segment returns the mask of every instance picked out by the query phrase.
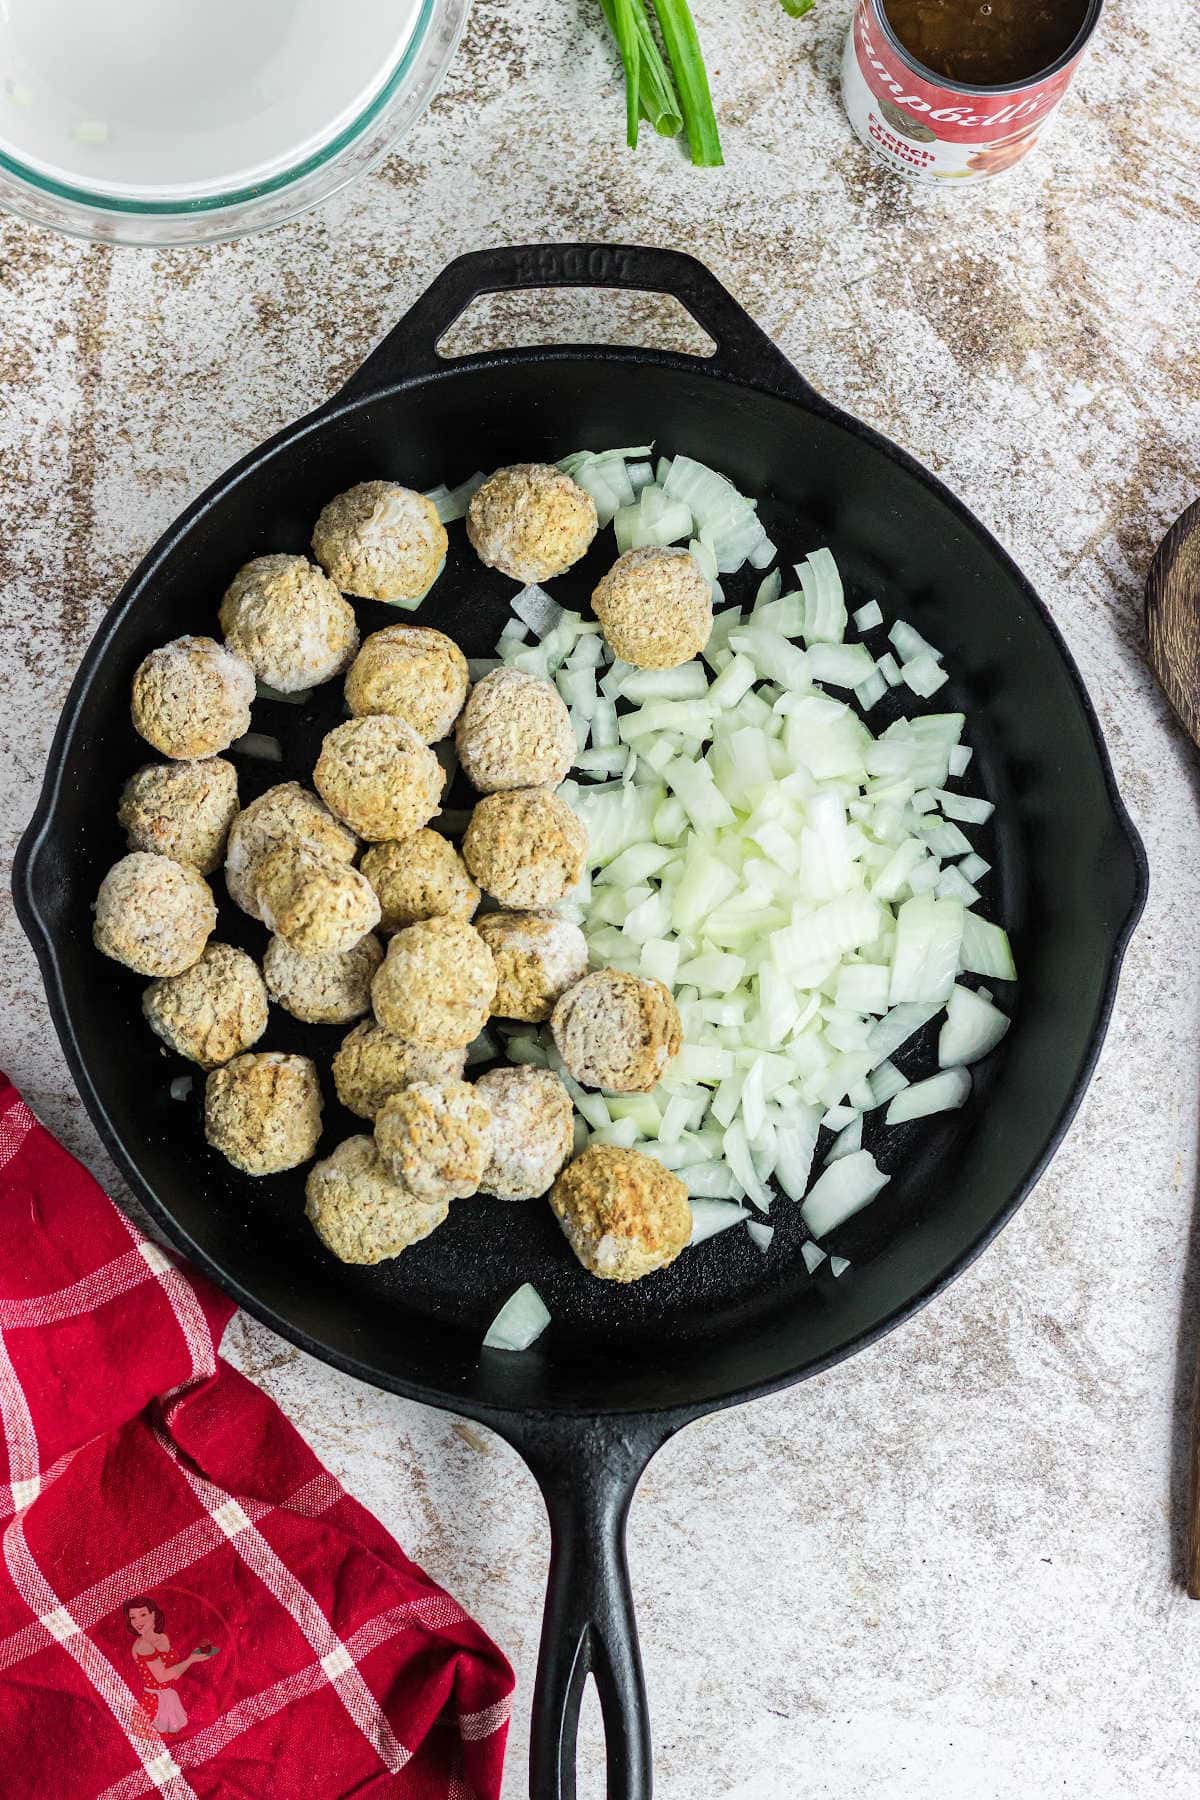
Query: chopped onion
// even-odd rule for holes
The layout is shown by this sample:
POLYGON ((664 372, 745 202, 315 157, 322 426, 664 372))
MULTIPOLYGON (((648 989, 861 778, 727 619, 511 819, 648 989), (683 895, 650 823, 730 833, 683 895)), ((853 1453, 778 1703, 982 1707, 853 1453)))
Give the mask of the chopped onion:
POLYGON ((939 665, 932 654, 924 654, 904 663, 900 672, 904 681, 919 697, 928 698, 940 689, 948 680, 948 675, 939 665))
POLYGON ((717 1199, 698 1197, 689 1201, 692 1217, 692 1230, 688 1245, 695 1246, 748 1218, 747 1208, 717 1199))
POLYGON ((230 746, 231 751, 258 760, 274 763, 283 763, 283 751, 279 739, 268 734, 252 731, 245 734, 230 746))
POLYGON ((189 1098, 192 1092, 194 1084, 194 1077, 189 1074, 183 1074, 172 1079, 169 1088, 170 1098, 174 1101, 183 1101, 189 1098))
POLYGON ((883 612, 876 601, 870 601, 853 613, 853 621, 856 627, 861 633, 880 626, 883 622, 883 612))
POLYGON ((311 686, 288 691, 277 690, 260 680, 256 682, 256 698, 278 703, 294 705, 305 705, 312 697, 314 690, 311 686))
POLYGON ((801 1207, 801 1217, 814 1237, 823 1237, 875 1198, 890 1178, 880 1171, 872 1155, 860 1149, 831 1163, 816 1180, 801 1207))
POLYGON ((562 607, 540 586, 533 584, 524 588, 512 599, 511 606, 513 614, 533 632, 536 637, 544 640, 561 622, 565 615, 562 607))
POLYGON ((1009 1028, 1010 1020, 987 999, 977 992, 956 984, 949 1000, 946 1019, 939 1034, 938 1047, 939 1063, 943 1069, 972 1064, 988 1054, 1003 1038, 1009 1028))
POLYGON ((758 1249, 765 1255, 769 1250, 774 1234, 774 1227, 752 1218, 747 1218, 746 1225, 747 1233, 758 1249))
POLYGON ((826 1155, 825 1162, 827 1166, 845 1156, 862 1149, 863 1120, 861 1114, 856 1114, 853 1120, 840 1131, 826 1155))
POLYGON ((540 1337, 549 1323, 551 1316, 534 1287, 528 1282, 515 1291, 497 1313, 483 1340, 485 1348, 517 1352, 526 1350, 540 1337))
POLYGON ((848 1259, 832 1254, 829 1259, 831 1275, 836 1279, 841 1277, 851 1266, 848 1259))
POLYGON ((886 1123, 892 1125, 929 1116, 941 1111, 957 1109, 963 1105, 971 1090, 971 1078, 964 1068, 951 1068, 928 1079, 914 1083, 895 1096, 890 1103, 886 1116, 886 1123))
POLYGON ((828 1253, 812 1240, 806 1240, 801 1247, 801 1256, 807 1270, 811 1274, 827 1259, 828 1253))
POLYGON ((995 809, 993 803, 984 800, 937 790, 936 798, 946 818, 964 823, 983 824, 990 819, 995 809))
POLYGON ((466 1065, 470 1067, 494 1059, 499 1053, 498 1045, 490 1032, 485 1029, 467 1046, 466 1057, 466 1065))
POLYGON ((477 472, 452 490, 443 484, 427 492, 425 497, 433 503, 443 525, 465 517, 471 499, 476 491, 482 486, 486 478, 482 472, 477 472))
POLYGON ((1016 980, 1016 971, 1007 934, 1000 927, 981 918, 973 912, 965 913, 960 956, 960 965, 963 970, 995 979, 1016 980))

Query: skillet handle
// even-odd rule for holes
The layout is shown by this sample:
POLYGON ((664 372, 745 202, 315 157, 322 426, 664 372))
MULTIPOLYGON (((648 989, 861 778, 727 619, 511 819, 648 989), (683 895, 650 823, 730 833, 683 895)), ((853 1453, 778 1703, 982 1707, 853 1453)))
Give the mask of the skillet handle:
POLYGON ((631 352, 635 358, 702 366, 706 371, 794 397, 825 411, 825 403, 702 262, 687 253, 665 248, 580 243, 501 247, 466 253, 447 266, 343 388, 337 400, 357 397, 450 366, 437 350, 438 341, 473 302, 486 294, 544 288, 592 288, 656 292, 675 298, 716 343, 715 355, 705 358, 650 351, 631 352))
POLYGON ((625 1549, 625 1525, 636 1486, 652 1456, 678 1426, 678 1421, 610 1418, 543 1419, 515 1440, 541 1487, 551 1526, 550 1567, 531 1723, 530 1800, 576 1800, 576 1735, 586 1677, 594 1677, 602 1713, 606 1744, 608 1800, 652 1800, 652 1764, 650 1726, 625 1549))

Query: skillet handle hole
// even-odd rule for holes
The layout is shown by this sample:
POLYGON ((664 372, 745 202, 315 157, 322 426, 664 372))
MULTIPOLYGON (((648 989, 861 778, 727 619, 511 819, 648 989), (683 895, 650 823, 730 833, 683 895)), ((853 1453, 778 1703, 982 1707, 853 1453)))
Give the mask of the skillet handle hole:
POLYGON ((474 299, 437 341, 437 353, 445 361, 479 353, 564 343, 658 349, 708 359, 716 355, 717 343, 674 297, 660 293, 596 288, 535 288, 490 294, 474 299))

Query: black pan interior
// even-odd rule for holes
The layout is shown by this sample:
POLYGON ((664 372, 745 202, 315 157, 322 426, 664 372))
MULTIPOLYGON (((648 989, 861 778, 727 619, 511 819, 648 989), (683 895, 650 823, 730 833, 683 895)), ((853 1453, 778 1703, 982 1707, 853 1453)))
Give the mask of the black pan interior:
MULTIPOLYGON (((1103 1028, 1120 948, 1139 901, 1139 858, 1077 677, 1031 591, 983 531, 921 472, 851 422, 706 375, 698 364, 567 351, 471 362, 314 417, 235 470, 156 551, 104 625, 79 677, 56 745, 51 806, 31 844, 18 897, 33 925, 54 1009, 86 1101, 137 1190, 182 1246, 268 1321, 319 1354, 382 1384, 456 1404, 628 1409, 696 1405, 790 1378, 835 1358, 934 1291, 990 1237, 1025 1191, 1072 1113, 1103 1028), (1000 1000, 1017 1015, 1007 1043, 979 1072, 974 1099, 960 1115, 886 1132, 869 1125, 866 1140, 893 1177, 882 1198, 828 1240, 854 1267, 841 1281, 803 1271, 798 1209, 778 1200, 775 1243, 765 1259, 740 1230, 686 1253, 671 1270, 627 1289, 596 1282, 576 1267, 544 1203, 457 1202, 445 1227, 397 1262, 371 1271, 345 1268, 324 1254, 303 1219, 303 1171, 253 1182, 204 1146, 197 1083, 189 1100, 171 1099, 171 1081, 188 1068, 167 1055, 140 1020, 141 981, 93 952, 89 910, 104 870, 124 849, 113 818, 121 783, 146 754, 128 722, 129 677, 148 649, 184 631, 213 631, 218 598, 238 565, 266 550, 305 550, 317 510, 352 482, 383 475, 424 487, 510 462, 647 440, 712 462, 756 496, 786 565, 825 542, 835 551, 854 605, 874 596, 944 648, 953 681, 931 705, 967 711, 972 787, 997 803, 994 829, 972 834, 996 869, 984 891, 1012 935, 1023 982, 1000 1000), (480 1336, 501 1298, 532 1278, 555 1318, 547 1337, 525 1358, 479 1353, 480 1336)), ((457 525, 446 574, 417 618, 450 632, 470 655, 490 655, 514 587, 478 564, 457 525)), ((343 715, 337 682, 303 708, 259 701, 255 727, 281 739, 283 768, 242 760, 243 801, 280 778, 308 780, 322 733, 343 715)), ((303 1026, 274 1009, 264 1047, 303 1047, 326 1069, 340 1029, 303 1026)), ((564 603, 582 607, 611 550, 611 536, 554 588, 564 603)), ((219 934, 260 953, 266 934, 224 899, 219 934)), ((337 1107, 327 1077, 326 1149, 362 1125, 337 1107)), ((386 608, 358 602, 364 633, 397 617, 386 608)), ((935 1066, 929 1041, 901 1059, 914 1074, 935 1066)), ((731 600, 753 591, 748 575, 728 584, 731 600)))

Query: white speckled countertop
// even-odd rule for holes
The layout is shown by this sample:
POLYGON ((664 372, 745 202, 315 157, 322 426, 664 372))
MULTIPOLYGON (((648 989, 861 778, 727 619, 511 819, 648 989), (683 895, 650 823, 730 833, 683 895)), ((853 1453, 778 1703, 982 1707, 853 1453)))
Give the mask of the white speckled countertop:
MULTIPOLYGON (((873 166, 840 117, 835 77, 848 0, 819 0, 814 18, 797 24, 771 0, 697 4, 719 100, 728 168, 697 173, 651 134, 635 159, 619 148, 620 102, 609 50, 581 0, 477 0, 463 49, 431 113, 383 170, 321 214, 263 239, 201 252, 110 254, 0 224, 0 836, 7 856, 31 810, 56 712, 87 638, 126 574, 180 507, 234 458, 333 390, 448 258, 478 244, 575 236, 673 244, 699 253, 817 386, 935 466, 1012 551, 1049 604, 1088 680, 1153 871, 1151 903, 1130 955, 1108 1044, 1086 1103, 1050 1171, 994 1248, 930 1311, 864 1355, 800 1389, 691 1427, 652 1464, 633 1512, 630 1539, 663 1800, 1029 1800, 1030 1795, 1194 1800, 1200 1773, 1200 1608, 1182 1597, 1175 1565, 1186 1390, 1200 1315, 1194 1235, 1200 972, 1197 764, 1142 664, 1141 587, 1154 543, 1200 488, 1200 375, 1195 357, 1200 241, 1200 16, 1192 0, 1117 0, 1052 139, 1014 177, 954 196, 913 193, 873 166)), ((225 1341, 233 1360, 278 1398, 333 1470, 476 1615, 513 1658, 521 1681, 505 1794, 518 1797, 548 1543, 534 1482, 499 1442, 473 1449, 444 1417, 358 1386, 239 1317, 225 1341)), ((32 956, 4 899, 0 1059, 46 1121, 106 1180, 112 1178, 52 1041, 32 956)), ((477 334, 646 339, 677 328, 662 306, 569 295, 481 312, 477 334)), ((580 1800, 602 1793, 595 1714, 588 1703, 580 1800)))

